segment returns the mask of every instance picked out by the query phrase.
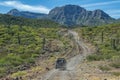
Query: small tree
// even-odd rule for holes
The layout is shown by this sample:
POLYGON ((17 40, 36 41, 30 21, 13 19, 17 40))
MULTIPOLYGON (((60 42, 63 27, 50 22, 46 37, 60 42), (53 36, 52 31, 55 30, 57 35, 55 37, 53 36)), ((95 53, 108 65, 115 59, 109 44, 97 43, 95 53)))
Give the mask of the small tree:
POLYGON ((19 44, 21 44, 21 40, 19 32, 17 35, 18 43, 19 44))

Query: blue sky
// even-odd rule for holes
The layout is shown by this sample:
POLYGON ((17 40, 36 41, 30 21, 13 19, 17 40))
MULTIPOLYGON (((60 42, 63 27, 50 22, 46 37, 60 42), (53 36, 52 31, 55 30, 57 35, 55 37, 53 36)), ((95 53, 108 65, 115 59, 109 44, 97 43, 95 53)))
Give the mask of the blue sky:
POLYGON ((6 13, 10 10, 14 8, 15 8, 21 11, 28 11, 40 13, 49 13, 50 10, 55 7, 60 6, 66 5, 69 4, 78 5, 85 8, 85 9, 90 10, 100 9, 103 10, 107 13, 114 18, 120 18, 120 0, 0 0, 0 13, 6 13))

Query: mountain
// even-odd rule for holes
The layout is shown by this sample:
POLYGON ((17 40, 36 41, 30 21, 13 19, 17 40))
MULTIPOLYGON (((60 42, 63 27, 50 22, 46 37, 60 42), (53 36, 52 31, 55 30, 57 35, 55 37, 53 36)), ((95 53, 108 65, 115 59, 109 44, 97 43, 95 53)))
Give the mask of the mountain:
POLYGON ((120 21, 120 17, 119 19, 116 20, 120 21))
POLYGON ((16 9, 13 9, 11 10, 7 13, 8 15, 19 16, 27 18, 35 18, 40 19, 44 17, 44 19, 47 14, 37 13, 30 12, 26 11, 20 11, 16 9))
POLYGON ((115 20, 115 19, 111 17, 106 13, 103 11, 99 9, 93 11, 89 11, 79 6, 75 5, 64 5, 66 6, 58 7, 57 7, 53 9, 49 12, 49 14, 33 13, 34 12, 22 11, 18 11, 17 9, 13 9, 8 12, 7 14, 15 16, 19 16, 27 18, 43 19, 50 19, 63 25, 72 26, 79 25, 92 26, 96 26, 106 24, 112 23, 117 20, 115 20))
POLYGON ((87 11, 87 10, 79 6, 75 5, 64 5, 66 6, 58 7, 57 7, 51 10, 48 15, 50 19, 54 20, 55 21, 60 23, 61 24, 70 25, 68 26, 79 25, 88 25, 95 26, 103 24, 111 23, 116 19, 114 19, 107 14, 103 11, 98 9, 98 10, 91 11, 87 11))

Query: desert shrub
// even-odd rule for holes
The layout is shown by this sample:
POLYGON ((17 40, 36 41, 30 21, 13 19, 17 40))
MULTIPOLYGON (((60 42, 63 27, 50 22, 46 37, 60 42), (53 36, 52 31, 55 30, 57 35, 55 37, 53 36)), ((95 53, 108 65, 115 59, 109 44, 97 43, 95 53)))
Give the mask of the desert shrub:
POLYGON ((120 68, 120 62, 114 62, 110 64, 111 66, 116 68, 120 68))
POLYGON ((102 56, 95 54, 87 56, 87 60, 90 61, 98 61, 102 59, 102 56))
POLYGON ((103 71, 107 71, 111 70, 111 68, 107 66, 99 66, 99 69, 103 71))
POLYGON ((19 71, 17 72, 12 74, 13 79, 14 77, 18 77, 23 76, 27 74, 27 72, 23 71, 19 71))
POLYGON ((120 76, 120 72, 112 72, 112 74, 116 76, 120 76))

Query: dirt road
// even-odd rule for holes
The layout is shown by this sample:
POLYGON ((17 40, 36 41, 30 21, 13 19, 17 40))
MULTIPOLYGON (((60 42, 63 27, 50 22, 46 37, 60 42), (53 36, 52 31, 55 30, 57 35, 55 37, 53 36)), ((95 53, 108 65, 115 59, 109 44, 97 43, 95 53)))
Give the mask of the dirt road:
POLYGON ((51 70, 44 75, 45 76, 39 77, 33 80, 78 80, 77 77, 76 72, 77 74, 77 66, 81 64, 79 63, 83 63, 81 62, 86 58, 87 54, 91 53, 90 52, 89 48, 85 45, 83 41, 81 41, 77 33, 73 31, 69 30, 68 33, 70 36, 71 34, 76 44, 79 48, 82 48, 77 50, 83 50, 81 51, 72 51, 75 52, 79 52, 79 55, 73 57, 67 61, 67 70, 63 71, 62 71, 55 69, 51 70))

